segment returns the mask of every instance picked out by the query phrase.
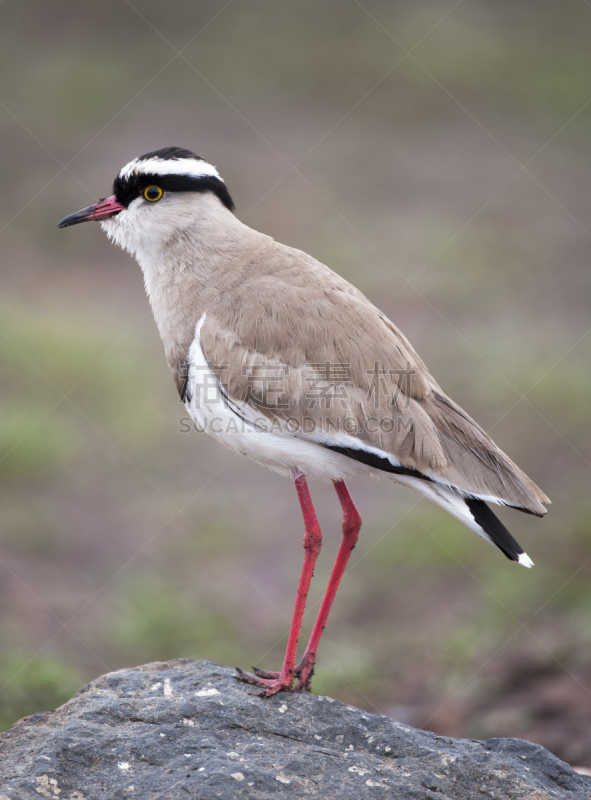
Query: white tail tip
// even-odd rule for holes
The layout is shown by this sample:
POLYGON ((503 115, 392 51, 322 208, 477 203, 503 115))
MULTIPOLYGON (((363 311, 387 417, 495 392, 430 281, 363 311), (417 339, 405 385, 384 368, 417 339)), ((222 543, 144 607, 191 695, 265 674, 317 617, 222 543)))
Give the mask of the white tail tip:
POLYGON ((534 563, 526 553, 525 552, 521 554, 520 554, 518 558, 518 563, 528 568, 534 567, 534 563))

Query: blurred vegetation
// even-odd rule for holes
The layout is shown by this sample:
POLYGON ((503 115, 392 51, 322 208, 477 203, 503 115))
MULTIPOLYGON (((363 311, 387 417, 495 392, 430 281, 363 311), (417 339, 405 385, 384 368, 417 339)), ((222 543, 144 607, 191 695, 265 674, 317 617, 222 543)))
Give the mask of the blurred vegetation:
POLYGON ((0 656, 0 680, 5 688, 0 718, 0 724, 5 731, 16 720, 24 716, 55 707, 67 701, 82 685, 82 679, 79 671, 71 667, 66 660, 47 653, 25 654, 15 648, 0 656))
MULTIPOLYGON (((7 0, 0 4, 0 86, 2 290, 0 321, 0 726, 63 702, 81 685, 104 671, 179 656, 276 669, 281 662, 301 557, 301 520, 292 486, 197 435, 179 435, 180 407, 143 292, 139 270, 92 225, 57 232, 56 220, 106 194, 119 166, 139 153, 172 143, 192 148, 218 165, 246 223, 317 256, 365 291, 407 334, 444 388, 474 416, 555 501, 544 522, 506 511, 501 516, 537 564, 530 572, 510 564, 457 522, 386 481, 352 483, 364 520, 363 534, 326 630, 314 690, 451 735, 529 737, 569 760, 591 765, 589 581, 591 576, 589 255, 591 162, 587 144, 591 107, 591 9, 581 2, 354 2, 243 3, 115 2, 7 0)), ((312 486, 326 537, 305 623, 308 634, 337 548, 340 519, 331 487, 312 486)))

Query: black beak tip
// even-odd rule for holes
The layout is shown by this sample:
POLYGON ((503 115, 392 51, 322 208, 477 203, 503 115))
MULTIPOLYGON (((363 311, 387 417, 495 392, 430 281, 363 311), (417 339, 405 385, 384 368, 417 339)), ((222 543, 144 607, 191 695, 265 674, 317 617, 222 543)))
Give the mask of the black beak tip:
POLYGON ((91 212, 94 211, 94 207, 90 207, 81 211, 76 212, 65 217, 58 223, 57 228, 64 228, 87 221, 91 212))

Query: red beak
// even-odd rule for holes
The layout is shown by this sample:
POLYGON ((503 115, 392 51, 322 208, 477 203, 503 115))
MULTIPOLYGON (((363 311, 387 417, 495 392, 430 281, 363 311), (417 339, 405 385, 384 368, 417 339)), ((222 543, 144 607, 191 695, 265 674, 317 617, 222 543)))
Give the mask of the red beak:
POLYGON ((58 228, 63 228, 91 220, 101 220, 111 217, 126 209, 117 200, 114 195, 107 198, 102 198, 96 205, 85 208, 66 217, 59 222, 58 228))

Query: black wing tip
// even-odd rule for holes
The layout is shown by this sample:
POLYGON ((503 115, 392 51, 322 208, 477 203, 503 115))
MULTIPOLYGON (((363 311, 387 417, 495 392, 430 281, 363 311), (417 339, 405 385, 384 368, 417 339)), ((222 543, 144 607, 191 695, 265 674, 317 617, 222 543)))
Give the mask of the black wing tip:
POLYGON ((466 496, 464 499, 477 525, 481 527, 486 535, 504 554, 510 560, 515 561, 525 566, 532 566, 531 561, 523 549, 513 537, 508 530, 489 507, 486 502, 480 499, 466 496))
MULTIPOLYGON (((473 517, 490 541, 500 549, 508 559, 527 567, 533 566, 533 562, 484 500, 474 497, 464 496, 463 498, 473 517)), ((386 458, 362 449, 324 444, 326 448, 363 463, 372 468, 393 474, 403 475, 427 482, 434 483, 432 479, 415 469, 402 466, 395 466, 386 458)), ((536 512, 521 506, 512 505, 508 506, 535 516, 543 517, 547 510, 542 513, 536 512)))

